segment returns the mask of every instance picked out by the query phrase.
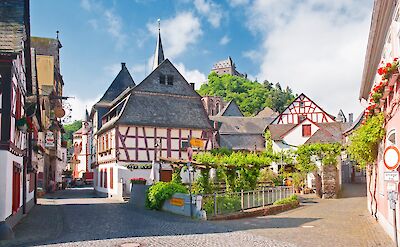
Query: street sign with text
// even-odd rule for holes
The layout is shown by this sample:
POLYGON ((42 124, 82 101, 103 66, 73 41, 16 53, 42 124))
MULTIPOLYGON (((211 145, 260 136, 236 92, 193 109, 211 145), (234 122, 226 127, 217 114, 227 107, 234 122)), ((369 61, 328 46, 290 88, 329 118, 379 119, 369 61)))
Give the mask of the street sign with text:
POLYGON ((393 172, 384 172, 384 181, 397 182, 399 182, 399 172, 395 171, 391 171, 393 172))

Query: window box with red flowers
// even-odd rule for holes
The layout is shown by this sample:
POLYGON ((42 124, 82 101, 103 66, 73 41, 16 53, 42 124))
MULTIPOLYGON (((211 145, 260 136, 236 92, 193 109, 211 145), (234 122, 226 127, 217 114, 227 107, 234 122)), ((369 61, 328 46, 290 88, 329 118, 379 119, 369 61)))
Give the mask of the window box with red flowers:
POLYGON ((144 178, 132 178, 130 179, 131 183, 132 184, 146 184, 146 179, 144 178))

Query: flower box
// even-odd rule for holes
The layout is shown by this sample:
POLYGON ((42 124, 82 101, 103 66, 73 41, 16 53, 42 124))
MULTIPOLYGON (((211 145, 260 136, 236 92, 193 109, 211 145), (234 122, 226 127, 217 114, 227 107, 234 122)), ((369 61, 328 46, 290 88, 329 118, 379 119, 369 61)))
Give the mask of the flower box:
POLYGON ((130 180, 132 185, 135 184, 140 184, 145 185, 146 183, 146 179, 144 178, 131 178, 130 180))

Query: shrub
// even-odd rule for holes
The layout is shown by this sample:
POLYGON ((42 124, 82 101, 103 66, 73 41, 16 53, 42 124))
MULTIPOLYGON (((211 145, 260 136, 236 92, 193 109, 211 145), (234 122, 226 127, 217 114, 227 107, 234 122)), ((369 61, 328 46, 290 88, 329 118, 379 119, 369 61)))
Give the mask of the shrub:
POLYGON ((160 210, 162 207, 164 202, 169 199, 176 193, 188 193, 188 190, 184 185, 172 182, 157 182, 157 183, 153 185, 148 189, 146 197, 146 207, 150 209, 160 210))
MULTIPOLYGON (((240 196, 230 195, 220 195, 222 196, 217 196, 217 207, 218 213, 229 213, 237 211, 241 209, 241 203, 240 196)), ((203 199, 203 209, 206 211, 207 215, 213 215, 214 213, 214 198, 212 197, 208 197, 203 199)))
POLYGON ((294 202, 297 202, 298 200, 298 199, 297 195, 293 195, 290 197, 278 200, 273 203, 273 205, 281 205, 290 204, 294 202))

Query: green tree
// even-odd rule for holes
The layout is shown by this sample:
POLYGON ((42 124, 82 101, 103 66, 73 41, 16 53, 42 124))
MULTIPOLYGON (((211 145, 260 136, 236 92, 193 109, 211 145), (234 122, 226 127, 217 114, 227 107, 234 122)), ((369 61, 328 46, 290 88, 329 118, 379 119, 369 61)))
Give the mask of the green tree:
POLYGON ((67 144, 68 148, 72 146, 73 137, 73 133, 80 129, 82 126, 82 121, 78 120, 77 120, 73 122, 74 123, 64 125, 63 127, 65 131, 65 132, 63 135, 63 139, 67 141, 67 144))
POLYGON ((198 91, 200 95, 214 95, 223 97, 225 101, 234 100, 238 105, 245 116, 251 116, 256 114, 267 106, 275 111, 282 112, 295 97, 290 88, 282 89, 279 83, 275 84, 275 86, 271 83, 267 81, 261 83, 237 76, 225 75, 220 76, 213 72, 208 77, 208 83, 202 85, 199 91, 198 91))

